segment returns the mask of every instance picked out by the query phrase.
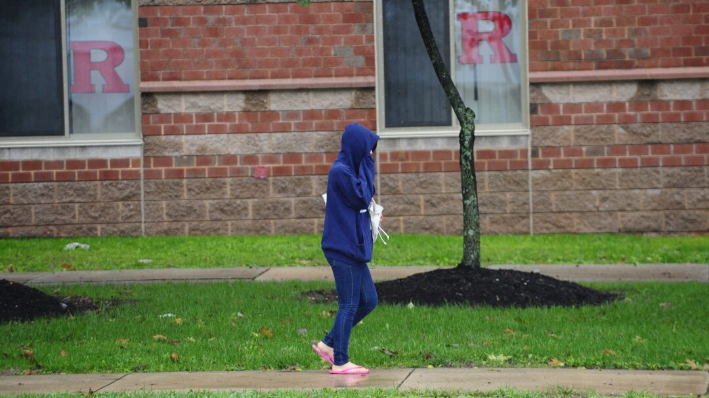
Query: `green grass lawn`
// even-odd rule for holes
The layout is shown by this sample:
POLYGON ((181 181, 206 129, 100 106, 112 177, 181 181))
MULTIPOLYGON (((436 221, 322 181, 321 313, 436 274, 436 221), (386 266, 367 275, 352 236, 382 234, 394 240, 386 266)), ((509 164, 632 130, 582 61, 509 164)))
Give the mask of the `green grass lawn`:
MULTIPOLYGON (((320 235, 275 236, 101 237, 46 239, 0 239, 0 272, 6 272, 11 267, 18 272, 72 270, 108 270, 115 269, 236 267, 257 266, 299 266, 326 265, 320 247, 320 235), (65 246, 73 241, 90 245, 90 250, 64 250, 65 246)), ((482 235, 481 258, 483 265, 498 264, 640 264, 665 263, 709 263, 709 236, 659 237, 628 235, 482 235)), ((393 235, 388 245, 376 243, 372 264, 379 266, 422 265, 456 265, 462 257, 462 236, 420 235, 393 235)))
MULTIPOLYGON (((123 305, 105 306, 99 313, 0 325, 0 370, 14 369, 18 372, 34 369, 47 373, 93 373, 98 372, 322 369, 325 364, 310 348, 312 342, 321 339, 333 322, 336 304, 316 304, 300 298, 304 291, 333 287, 326 282, 249 282, 237 281, 204 284, 176 283, 141 285, 81 285, 42 287, 44 291, 59 296, 89 296, 100 302, 110 299, 129 300, 123 305)), ((453 306, 436 308, 381 305, 353 331, 350 355, 354 361, 372 368, 477 366, 492 367, 544 367, 553 366, 597 368, 650 369, 692 369, 694 363, 700 370, 709 354, 706 332, 709 328, 709 286, 705 283, 594 283, 590 287, 623 292, 625 300, 595 307, 506 309, 476 308, 453 306)))

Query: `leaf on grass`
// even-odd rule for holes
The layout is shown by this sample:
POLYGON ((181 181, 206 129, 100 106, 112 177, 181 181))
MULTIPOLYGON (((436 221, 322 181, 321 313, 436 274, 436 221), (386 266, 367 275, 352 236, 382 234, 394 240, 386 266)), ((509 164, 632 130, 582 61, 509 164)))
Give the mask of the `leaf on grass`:
POLYGON ((512 335, 516 334, 516 331, 512 329, 508 328, 507 327, 504 331, 505 334, 512 334, 512 335))
POLYGON ((488 360, 496 362, 505 362, 512 358, 512 356, 505 356, 504 354, 496 355, 492 354, 488 354, 487 359, 488 357, 488 360))
POLYGON ((647 341, 647 339, 641 337, 636 335, 633 340, 634 342, 639 343, 646 343, 647 341))
POLYGON ((62 268, 68 270, 72 270, 76 268, 72 265, 67 263, 65 263, 61 265, 62 268))
POLYGON ((116 342, 120 344, 128 344, 130 340, 128 339, 117 339, 116 342))
POLYGON ((409 309, 413 309, 415 308, 415 304, 414 306, 413 302, 411 302, 407 304, 407 308, 409 309))
POLYGON ((331 318, 338 312, 335 310, 331 310, 327 311, 323 311, 320 313, 321 317, 330 318, 331 318))
POLYGON ((272 338, 274 337, 274 333, 273 330, 263 327, 261 327, 259 331, 261 335, 262 335, 267 338, 272 338))
POLYGON ((284 370, 284 371, 289 372, 300 372, 303 370, 296 365, 288 365, 284 370))
POLYGON ((65 350, 61 350, 59 355, 62 357, 66 357, 68 355, 66 351, 65 350))
POLYGON ((564 365, 564 363, 560 361, 556 358, 552 358, 548 363, 549 366, 552 367, 563 367, 564 365))
POLYGON ((157 341, 164 342, 168 340, 166 336, 162 335, 154 335, 152 336, 153 340, 157 341))
POLYGON ((672 304, 668 302, 663 302, 665 303, 661 303, 658 305, 662 308, 668 308, 672 307, 672 304))
POLYGON ((7 272, 12 273, 17 271, 16 267, 12 264, 8 264, 10 265, 7 265, 6 270, 7 272))
POLYGON ((279 323, 284 324, 292 324, 295 322, 291 319, 283 319, 279 321, 281 322, 279 323))
POLYGON ((28 350, 24 350, 22 356, 26 358, 30 358, 34 357, 34 353, 32 351, 28 350))
POLYGON ((485 340, 483 342, 482 340, 482 345, 485 346, 489 346, 495 344, 494 342, 485 340))
POLYGON ((182 322, 182 318, 177 318, 176 317, 175 322, 178 325, 182 325, 183 321, 182 322))
POLYGON ((168 343, 175 346, 179 346, 181 343, 181 341, 177 340, 169 340, 168 343))
POLYGON ((603 354, 614 356, 616 355, 616 352, 613 350, 608 349, 604 349, 602 350, 603 354))
POLYGON ((428 360, 432 358, 433 356, 434 355, 430 352, 424 352, 422 355, 422 356, 424 360, 428 360))
POLYGON ((308 332, 307 328, 300 328, 295 332, 300 335, 307 334, 308 332))
POLYGON ((686 363, 690 366, 691 370, 697 370, 698 368, 697 364, 691 360, 690 359, 686 359, 686 363))
POLYGON ((179 360, 179 354, 174 352, 170 354, 170 360, 174 362, 178 362, 179 360))
POLYGON ((393 351, 383 347, 382 347, 378 349, 379 351, 380 352, 386 355, 391 357, 395 357, 397 356, 397 352, 393 351))
POLYGON ((709 358, 707 358, 704 365, 703 366, 703 371, 709 371, 709 358))

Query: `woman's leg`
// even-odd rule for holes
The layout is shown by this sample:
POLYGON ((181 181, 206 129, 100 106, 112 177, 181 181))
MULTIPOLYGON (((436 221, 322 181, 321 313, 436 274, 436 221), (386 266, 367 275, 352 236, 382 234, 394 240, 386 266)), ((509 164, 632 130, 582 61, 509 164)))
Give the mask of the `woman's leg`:
MULTIPOLYGON (((371 289, 367 289, 367 294, 362 293, 362 280, 372 280, 366 265, 356 265, 334 260, 330 262, 333 271, 338 297, 338 310, 332 329, 322 341, 326 345, 334 349, 334 366, 341 366, 349 363, 348 348, 351 331, 356 319, 360 320, 373 309, 371 290, 373 290, 373 282, 371 289), (360 310, 360 298, 364 295, 369 302, 365 309, 360 310), (365 271, 369 278, 362 278, 365 271)), ((376 305, 376 297, 373 304, 376 305)))
POLYGON ((378 297, 374 283, 369 269, 367 265, 363 265, 362 271, 360 274, 360 295, 359 306, 354 318, 353 323, 355 326, 370 313, 374 310, 378 303, 378 297))

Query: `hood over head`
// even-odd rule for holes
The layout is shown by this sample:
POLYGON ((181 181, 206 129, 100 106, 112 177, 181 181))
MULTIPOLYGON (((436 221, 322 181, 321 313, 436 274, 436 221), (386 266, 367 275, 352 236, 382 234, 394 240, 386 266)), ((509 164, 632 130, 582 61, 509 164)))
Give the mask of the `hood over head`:
POLYGON ((338 158, 346 162, 357 173, 359 169, 359 165, 363 158, 369 155, 376 145, 380 137, 365 127, 357 123, 353 123, 346 126, 342 135, 341 148, 338 158))

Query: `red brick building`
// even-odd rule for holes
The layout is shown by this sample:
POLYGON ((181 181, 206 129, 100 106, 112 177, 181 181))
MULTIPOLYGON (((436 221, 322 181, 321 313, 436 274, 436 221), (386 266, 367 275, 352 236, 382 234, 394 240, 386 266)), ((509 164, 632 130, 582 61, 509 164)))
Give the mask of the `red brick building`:
MULTIPOLYGON (((55 7, 38 0, 17 0, 0 12, 0 82, 5 88, 0 96, 0 236, 154 235, 318 233, 325 213, 322 201, 329 166, 339 150, 339 136, 346 123, 359 122, 378 132, 378 195, 385 209, 387 233, 461 234, 462 227, 457 124, 440 91, 420 41, 408 0, 318 1, 305 8, 293 1, 197 0, 60 0, 55 7)), ((483 233, 703 233, 709 230, 709 3, 696 0, 426 0, 435 35, 465 101, 477 114, 476 164, 483 233)))

